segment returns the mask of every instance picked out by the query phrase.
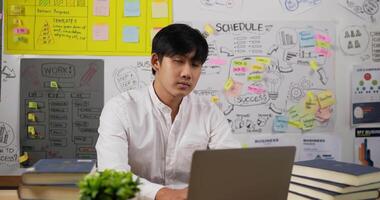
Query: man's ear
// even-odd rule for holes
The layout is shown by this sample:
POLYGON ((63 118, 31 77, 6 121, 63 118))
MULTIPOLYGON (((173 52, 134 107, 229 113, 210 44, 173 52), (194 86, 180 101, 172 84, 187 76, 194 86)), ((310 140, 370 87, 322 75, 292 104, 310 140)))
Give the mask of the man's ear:
POLYGON ((154 71, 155 70, 157 72, 159 70, 160 66, 159 58, 157 54, 155 53, 154 52, 151 56, 151 63, 154 71))

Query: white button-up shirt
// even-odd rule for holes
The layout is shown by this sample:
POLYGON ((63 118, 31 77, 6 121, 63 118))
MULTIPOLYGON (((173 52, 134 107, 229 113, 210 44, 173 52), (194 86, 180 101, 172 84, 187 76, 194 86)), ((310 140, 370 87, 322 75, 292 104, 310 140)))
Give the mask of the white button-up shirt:
POLYGON ((100 118, 99 137, 96 146, 98 162, 98 169, 101 171, 107 168, 131 171, 140 178, 142 182, 140 196, 150 199, 154 199, 157 191, 165 185, 170 187, 187 186, 190 170, 192 155, 195 150, 229 148, 239 148, 240 144, 231 136, 230 126, 222 113, 216 105, 191 93, 183 98, 177 115, 172 124, 171 109, 159 100, 152 85, 146 88, 124 92, 108 101, 104 107, 100 118))

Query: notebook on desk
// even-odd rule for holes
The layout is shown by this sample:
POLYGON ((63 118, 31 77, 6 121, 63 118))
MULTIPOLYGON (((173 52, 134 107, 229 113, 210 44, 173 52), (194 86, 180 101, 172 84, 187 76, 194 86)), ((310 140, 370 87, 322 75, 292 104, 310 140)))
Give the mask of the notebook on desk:
POLYGON ((287 198, 290 179, 295 153, 295 147, 269 147, 265 148, 234 149, 218 150, 210 150, 196 151, 193 155, 189 185, 188 200, 237 200, 286 200, 287 198))

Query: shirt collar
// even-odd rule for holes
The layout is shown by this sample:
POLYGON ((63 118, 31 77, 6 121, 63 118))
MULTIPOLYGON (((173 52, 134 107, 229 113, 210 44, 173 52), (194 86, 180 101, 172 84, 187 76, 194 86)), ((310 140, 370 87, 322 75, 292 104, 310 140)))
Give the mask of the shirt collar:
MULTIPOLYGON (((152 101, 154 105, 154 107, 158 108, 161 112, 167 113, 171 113, 171 108, 163 103, 158 97, 154 89, 153 84, 155 82, 152 82, 149 87, 149 94, 152 101)), ((182 108, 186 103, 188 99, 188 96, 185 96, 182 100, 179 109, 179 113, 182 108)))

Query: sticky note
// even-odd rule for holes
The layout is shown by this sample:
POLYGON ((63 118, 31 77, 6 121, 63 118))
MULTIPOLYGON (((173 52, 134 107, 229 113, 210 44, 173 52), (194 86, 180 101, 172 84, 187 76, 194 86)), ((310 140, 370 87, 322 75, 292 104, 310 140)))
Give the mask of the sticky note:
POLYGON ((264 66, 258 64, 253 64, 255 65, 252 65, 251 69, 253 70, 251 71, 258 72, 263 72, 264 70, 264 66))
POLYGON ((308 91, 304 101, 305 107, 305 113, 315 114, 317 111, 319 107, 319 106, 316 96, 310 91, 308 91))
POLYGON ((248 92, 254 94, 261 94, 265 92, 266 90, 263 88, 259 86, 251 85, 249 86, 248 87, 248 92))
POLYGON ((109 40, 109 26, 106 24, 100 25, 101 24, 97 25, 94 25, 93 28, 93 40, 96 41, 105 41, 109 40))
POLYGON ((50 81, 50 88, 57 89, 58 89, 58 83, 55 81, 50 81))
POLYGON ((94 16, 109 16, 110 14, 110 1, 108 0, 94 0, 93 3, 93 12, 94 16))
POLYGON ((269 65, 271 63, 271 59, 267 57, 256 57, 256 62, 258 63, 265 64, 269 65))
POLYGON ((28 39, 26 37, 17 35, 18 36, 14 36, 13 39, 13 41, 17 43, 19 42, 26 43, 28 42, 28 39))
POLYGON ((249 145, 247 144, 243 144, 242 143, 241 148, 249 148, 249 145))
POLYGON ((211 99, 210 99, 212 103, 216 103, 220 101, 218 96, 211 96, 211 99))
POLYGON ((224 87, 224 89, 227 91, 231 89, 234 83, 234 82, 232 78, 230 78, 225 82, 224 87))
POLYGON ((247 76, 247 80, 250 81, 256 82, 257 81, 261 81, 263 77, 262 78, 262 74, 251 74, 247 76))
POLYGON ((331 55, 331 54, 330 50, 324 48, 318 47, 316 47, 315 50, 315 52, 321 55, 326 57, 330 57, 331 55))
POLYGON ((28 126, 27 131, 30 135, 31 136, 35 136, 36 134, 36 132, 34 126, 28 126))
POLYGON ((314 124, 315 119, 314 114, 311 114, 309 113, 305 115, 300 118, 301 123, 303 124, 302 129, 306 131, 309 130, 313 129, 315 126, 315 122, 314 124))
POLYGON ((247 61, 239 60, 235 60, 232 62, 233 66, 248 66, 248 62, 247 61))
POLYGON ((134 26, 125 26, 123 29, 123 42, 132 43, 138 43, 139 41, 139 28, 134 26))
POLYGON ((301 106, 299 105, 301 104, 297 104, 293 106, 288 110, 288 112, 289 120, 296 121, 298 121, 301 116, 303 112, 302 112, 303 110, 301 106))
POLYGON ((20 156, 19 157, 19 163, 23 163, 27 161, 29 159, 28 154, 27 152, 24 152, 24 154, 20 156))
POLYGON ((28 108, 31 109, 38 109, 38 104, 39 103, 35 102, 30 101, 29 103, 28 101, 28 108))
POLYGON ((332 114, 332 108, 331 110, 330 106, 326 106, 328 107, 318 109, 318 110, 315 115, 316 119, 317 120, 321 122, 325 122, 325 121, 329 120, 332 114))
POLYGON ((159 30, 163 29, 159 27, 155 27, 157 28, 153 28, 151 31, 151 39, 152 41, 154 37, 159 31, 159 30))
POLYGON ((315 35, 315 39, 318 40, 323 41, 329 43, 331 43, 332 40, 330 39, 332 38, 327 35, 322 34, 318 33, 316 34, 315 35))
POLYGON ((241 89, 243 85, 244 84, 236 81, 233 81, 233 84, 230 89, 225 92, 225 95, 235 97, 235 96, 239 96, 241 93, 241 89))
POLYGON ((168 16, 168 1, 166 0, 152 0, 152 18, 167 18, 168 16))
POLYGON ((318 67, 318 64, 316 60, 314 59, 313 59, 309 61, 309 65, 310 67, 313 71, 317 71, 318 67))
POLYGON ((329 45, 331 44, 323 41, 317 40, 316 42, 316 46, 322 48, 329 49, 331 45, 329 45))
POLYGON ((320 92, 317 96, 318 102, 321 108, 324 108, 331 105, 335 104, 336 101, 335 100, 334 94, 329 90, 325 90, 327 91, 320 92))
POLYGON ((36 122, 36 115, 33 113, 28 113, 27 117, 28 121, 35 122, 36 122))
POLYGON ((303 126, 302 122, 298 121, 288 121, 288 124, 296 128, 300 128, 300 130, 303 126))
POLYGON ((140 0, 124 0, 124 16, 128 17, 131 16, 140 16, 140 0))
POLYGON ((303 31, 299 32, 299 37, 300 47, 304 48, 309 47, 315 47, 315 38, 314 33, 315 32, 311 31, 305 30, 307 31, 303 31))
POLYGON ((277 116, 275 116, 273 123, 273 131, 276 132, 286 132, 288 128, 288 118, 287 116, 279 115, 277 116))
POLYGON ((210 57, 209 59, 208 57, 207 63, 211 65, 216 65, 220 66, 221 65, 225 65, 227 61, 223 58, 215 57, 210 57))
POLYGON ((213 35, 215 31, 213 27, 209 24, 207 24, 204 26, 205 32, 209 35, 213 35))
POLYGON ((235 67, 237 66, 233 67, 233 72, 236 73, 244 73, 248 71, 249 70, 245 67, 235 67))
POLYGON ((23 16, 25 15, 25 6, 21 5, 11 5, 9 8, 11 9, 9 11, 10 15, 14 15, 23 16))

